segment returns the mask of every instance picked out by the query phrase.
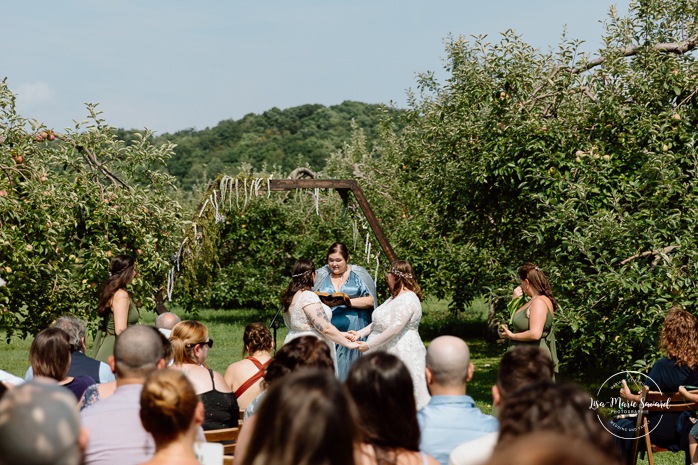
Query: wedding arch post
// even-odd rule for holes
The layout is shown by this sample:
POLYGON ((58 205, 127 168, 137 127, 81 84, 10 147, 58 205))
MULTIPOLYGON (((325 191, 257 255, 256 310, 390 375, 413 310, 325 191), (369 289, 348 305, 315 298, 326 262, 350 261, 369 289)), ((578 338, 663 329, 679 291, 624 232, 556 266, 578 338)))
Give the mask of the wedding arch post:
POLYGON ((365 196, 357 181, 353 180, 335 179, 270 179, 268 188, 272 191, 277 191, 297 189, 335 189, 346 203, 348 194, 350 191, 356 200, 372 230, 384 253, 390 262, 397 260, 397 257, 386 237, 365 196))

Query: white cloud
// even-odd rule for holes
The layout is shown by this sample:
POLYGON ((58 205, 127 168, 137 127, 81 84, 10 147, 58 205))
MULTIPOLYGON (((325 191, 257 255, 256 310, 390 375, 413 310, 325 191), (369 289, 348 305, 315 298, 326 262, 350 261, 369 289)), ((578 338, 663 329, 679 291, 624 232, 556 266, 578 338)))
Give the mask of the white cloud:
POLYGON ((18 106, 30 110, 35 108, 44 106, 55 101, 55 94, 46 82, 32 82, 30 83, 21 83, 16 89, 15 93, 17 98, 18 106))

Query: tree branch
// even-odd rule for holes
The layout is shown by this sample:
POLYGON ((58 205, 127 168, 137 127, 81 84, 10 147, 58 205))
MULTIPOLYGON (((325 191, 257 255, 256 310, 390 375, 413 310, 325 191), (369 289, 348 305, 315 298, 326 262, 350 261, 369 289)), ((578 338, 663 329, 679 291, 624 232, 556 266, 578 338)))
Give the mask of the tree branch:
POLYGON ((659 257, 662 253, 666 254, 671 252, 680 246, 671 245, 673 246, 668 246, 661 249, 652 250, 643 252, 639 254, 634 255, 621 261, 620 264, 622 266, 630 262, 639 258, 644 258, 650 256, 654 256, 658 257, 653 260, 653 266, 655 265, 659 257))
MULTIPOLYGON (((698 35, 680 43, 675 42, 669 43, 658 43, 651 47, 645 46, 635 46, 623 48, 618 51, 621 56, 628 57, 636 55, 642 51, 650 49, 658 52, 671 53, 679 55, 684 54, 695 49, 698 44, 698 35)), ((574 74, 579 74, 592 68, 602 64, 606 61, 606 57, 599 57, 583 65, 576 68, 569 69, 570 72, 574 74)))

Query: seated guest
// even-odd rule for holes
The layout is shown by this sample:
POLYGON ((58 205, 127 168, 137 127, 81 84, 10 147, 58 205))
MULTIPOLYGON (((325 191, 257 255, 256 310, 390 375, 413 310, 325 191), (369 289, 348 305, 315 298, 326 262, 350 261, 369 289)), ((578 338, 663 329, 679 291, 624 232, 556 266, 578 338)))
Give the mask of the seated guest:
POLYGON ((85 460, 85 465, 139 464, 149 460, 155 452, 155 446, 151 435, 145 431, 140 420, 140 396, 146 378, 154 371, 165 367, 165 355, 161 335, 154 327, 135 325, 128 327, 116 337, 113 356, 108 360, 116 376, 117 387, 115 393, 82 411, 81 414, 83 425, 89 431, 89 440, 85 460))
POLYGON ((30 362, 35 376, 42 376, 54 379, 61 385, 70 390, 78 402, 88 386, 95 383, 94 379, 86 375, 74 377, 68 375, 71 359, 71 347, 68 333, 56 327, 52 327, 39 332, 30 346, 30 362))
MULTIPOLYGON (((112 395, 115 391, 117 387, 116 381, 107 382, 99 384, 95 384, 88 387, 79 404, 81 410, 82 410, 112 395)), ((163 346, 163 359, 171 361, 172 359, 172 347, 170 341, 164 336, 160 330, 153 327, 148 327, 152 329, 160 339, 163 346)))
POLYGON ((416 403, 413 391, 412 377, 406 365, 396 356, 385 352, 378 351, 364 356, 353 364, 347 376, 346 385, 357 406, 359 414, 359 428, 363 434, 363 443, 360 447, 357 461, 359 465, 408 464, 438 465, 439 461, 419 450, 420 432, 416 414, 416 403))
MULTIPOLYGON (((357 427, 356 410, 349 395, 330 370, 310 369, 303 369, 286 376, 270 388, 256 416, 263 428, 257 428, 250 439, 248 452, 242 461, 242 465, 288 465, 311 464, 354 465, 354 446, 359 440, 360 434, 357 427)), ((237 449, 234 460, 238 459, 237 449)))
POLYGON ((220 374, 206 367, 205 362, 213 342, 208 335, 208 331, 205 325, 196 321, 186 320, 177 324, 172 331, 170 339, 174 353, 174 363, 171 368, 180 370, 186 375, 204 404, 205 418, 203 425, 204 430, 227 428, 238 426, 239 408, 233 392, 220 374))
MULTIPOLYGON (((660 341, 660 349, 666 355, 654 363, 647 377, 653 381, 650 390, 668 393, 677 392, 682 385, 694 386, 698 385, 698 319, 692 314, 677 306, 670 309, 666 315, 660 341)), ((691 428, 690 422, 681 420, 681 412, 649 412, 647 416, 652 443, 675 451, 684 450, 688 461, 689 453, 689 432, 691 428)), ((610 426, 616 440, 616 444, 622 452, 628 464, 632 462, 632 440, 635 436, 635 419, 626 418, 610 422, 610 426)), ((624 380, 619 396, 625 401, 640 403, 640 394, 632 393, 624 380)))
POLYGON ((430 402, 417 413, 421 434, 420 449, 436 458, 443 465, 447 465, 449 455, 454 448, 462 443, 498 431, 498 422, 494 417, 484 414, 477 408, 473 399, 466 394, 466 385, 472 379, 474 367, 470 360, 469 348, 462 339, 451 336, 442 336, 432 340, 427 349, 425 370, 427 387, 431 396, 430 402))
POLYGON ((610 458, 599 450, 596 446, 585 439, 572 438, 566 435, 550 431, 540 431, 521 436, 498 448, 484 465, 616 465, 620 465, 620 461, 610 458))
MULTIPOLYGON (((492 388, 493 405, 497 408, 501 409, 504 400, 518 389, 540 381, 552 381, 554 373, 554 365, 549 353, 538 346, 524 345, 512 348, 504 354, 498 368, 496 384, 492 388)), ((449 456, 449 465, 479 465, 489 457, 494 449, 498 439, 498 431, 464 443, 455 448, 449 456)))
POLYGON ((590 408, 591 395, 577 385, 570 383, 555 383, 551 381, 542 381, 524 387, 514 392, 504 401, 500 416, 500 430, 496 448, 498 449, 529 433, 542 431, 559 433, 572 440, 581 440, 594 446, 598 452, 605 455, 607 459, 597 463, 617 463, 620 459, 620 455, 614 444, 613 438, 599 420, 598 411, 590 408))
MULTIPOLYGON (((307 368, 314 368, 326 370, 334 375, 334 361, 331 348, 325 341, 311 335, 304 335, 291 340, 282 346, 277 352, 267 368, 264 379, 263 388, 268 389, 279 382, 284 377, 296 370, 307 368)), ((257 419, 256 412, 266 395, 266 390, 261 393, 250 403, 245 411, 244 423, 238 438, 234 458, 234 465, 242 463, 249 442, 256 427, 257 419)), ((263 429, 269 426, 264 424, 263 429)))
POLYGON ((263 323, 251 323, 246 326, 243 337, 244 347, 242 355, 244 359, 229 365, 224 376, 225 380, 234 391, 240 409, 245 409, 254 398, 262 392, 262 385, 265 369, 271 360, 271 352, 273 348, 273 340, 269 329, 263 323))
MULTIPOLYGON (((104 383, 115 380, 114 376, 108 364, 104 363, 85 355, 86 348, 85 341, 86 330, 84 322, 71 314, 67 314, 60 317, 53 323, 52 327, 63 329, 68 334, 71 348, 71 361, 68 373, 68 376, 76 377, 84 375, 91 377, 98 383, 104 383)), ((25 375, 25 380, 29 380, 33 378, 33 371, 30 366, 25 375)))
POLYGON ((0 402, 0 465, 43 465, 48 464, 81 465, 88 438, 85 430, 80 427, 79 415, 75 407, 74 397, 64 389, 48 382, 35 380, 28 382, 8 391, 0 402))
POLYGON ((144 429, 152 435, 156 446, 154 457, 143 465, 164 465, 173 463, 173 457, 177 458, 176 463, 183 465, 199 465, 194 449, 194 444, 197 438, 199 428, 204 418, 204 409, 193 387, 184 374, 175 370, 159 370, 152 373, 144 384, 140 400, 140 418, 144 429))
POLYGON ((175 325, 182 321, 181 320, 180 317, 175 314, 171 312, 165 312, 157 316, 155 322, 155 326, 165 337, 170 338, 171 332, 175 325))

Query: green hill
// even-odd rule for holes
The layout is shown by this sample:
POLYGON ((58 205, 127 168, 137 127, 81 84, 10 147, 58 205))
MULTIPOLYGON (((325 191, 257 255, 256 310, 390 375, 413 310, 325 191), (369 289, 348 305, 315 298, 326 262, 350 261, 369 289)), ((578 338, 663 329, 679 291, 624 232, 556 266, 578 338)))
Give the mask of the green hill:
MULTIPOLYGON (((169 141, 177 144, 173 158, 168 162, 167 171, 179 179, 181 187, 188 190, 196 182, 207 182, 221 172, 233 174, 239 171, 243 163, 247 163, 256 171, 265 170, 287 173, 299 166, 305 166, 315 170, 321 170, 330 154, 349 142, 352 134, 352 121, 364 132, 369 150, 376 139, 379 122, 386 117, 396 122, 398 110, 389 109, 382 105, 346 101, 338 105, 327 107, 315 104, 308 104, 283 110, 273 108, 259 115, 250 113, 239 120, 224 120, 214 127, 201 130, 188 129, 158 136, 159 141, 169 141)), ((128 141, 128 132, 124 131, 119 135, 128 141)))

